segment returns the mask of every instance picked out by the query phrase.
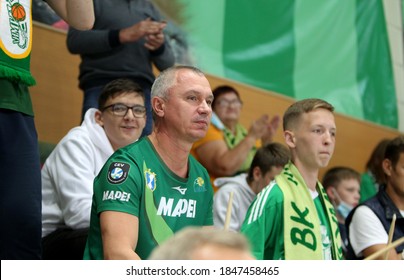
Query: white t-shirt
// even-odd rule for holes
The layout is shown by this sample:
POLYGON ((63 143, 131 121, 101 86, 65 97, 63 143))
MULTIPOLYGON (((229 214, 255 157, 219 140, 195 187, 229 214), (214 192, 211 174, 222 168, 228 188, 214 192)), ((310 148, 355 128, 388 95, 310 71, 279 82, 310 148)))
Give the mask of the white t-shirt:
MULTIPOLYGON (((367 248, 374 245, 381 244, 388 244, 388 234, 385 229, 383 225, 379 219, 376 215, 369 207, 365 205, 360 205, 356 210, 353 215, 352 220, 349 226, 349 237, 351 245, 355 253, 359 257, 363 257, 362 251, 367 248)), ((401 214, 404 215, 404 211, 400 211, 401 214)))

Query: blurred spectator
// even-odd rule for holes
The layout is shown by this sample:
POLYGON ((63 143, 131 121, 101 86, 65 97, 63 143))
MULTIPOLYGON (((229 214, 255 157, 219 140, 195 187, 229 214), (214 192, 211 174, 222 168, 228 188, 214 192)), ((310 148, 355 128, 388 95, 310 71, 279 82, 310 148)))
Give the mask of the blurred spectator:
POLYGON ((361 175, 360 203, 375 195, 378 191, 380 185, 384 183, 385 180, 382 166, 382 162, 384 158, 385 149, 390 139, 382 139, 376 146, 372 152, 366 164, 366 172, 361 175))
MULTIPOLYGON (((380 186, 378 193, 355 208, 347 218, 346 223, 349 241, 349 258, 358 259, 366 258, 387 247, 389 240, 389 235, 393 220, 393 216, 396 216, 394 231, 391 237, 391 242, 400 239, 404 236, 404 136, 398 136, 386 144, 384 156, 382 162, 382 169, 385 175, 385 183, 380 186)), ((386 259, 397 260, 404 259, 404 244, 400 244, 395 248, 390 249, 386 254, 380 255, 377 259, 381 260, 386 259)))
POLYGON ((174 65, 175 57, 173 52, 164 32, 168 22, 163 21, 159 11, 150 1, 144 0, 94 0, 95 22, 93 29, 88 31, 80 31, 73 28, 69 28, 67 39, 67 45, 70 53, 80 55, 81 61, 80 65, 79 86, 84 92, 82 111, 82 118, 88 109, 97 106, 97 100, 103 86, 111 80, 124 77, 133 80, 141 86, 145 94, 145 104, 147 111, 146 126, 141 136, 150 135, 153 126, 150 93, 151 86, 155 78, 153 66, 161 71, 174 65))
MULTIPOLYGON (((212 104, 213 115, 206 137, 194 143, 191 153, 208 171, 212 181, 217 177, 234 176, 241 173, 247 172, 250 166, 257 149, 263 145, 271 143, 280 123, 280 119, 277 115, 270 119, 268 115, 264 114, 252 123, 248 130, 241 125, 240 120, 242 105, 242 101, 238 91, 234 88, 227 85, 217 87, 213 90, 214 100, 212 104)), ((216 191, 217 187, 213 185, 216 191)))
POLYGON ((258 149, 252 161, 249 171, 233 177, 223 177, 217 178, 214 182, 218 189, 214 196, 214 225, 217 227, 224 227, 227 212, 227 208, 230 194, 233 192, 233 198, 231 216, 229 225, 229 229, 235 231, 239 231, 244 220, 248 208, 258 193, 272 181, 279 174, 290 159, 290 153, 286 146, 279 143, 270 143, 258 149))
POLYGON ((330 169, 324 174, 322 182, 323 186, 326 190, 328 196, 335 209, 342 241, 342 247, 345 258, 347 254, 348 238, 345 227, 345 220, 352 209, 359 203, 360 195, 360 174, 353 169, 348 167, 338 166, 330 169))

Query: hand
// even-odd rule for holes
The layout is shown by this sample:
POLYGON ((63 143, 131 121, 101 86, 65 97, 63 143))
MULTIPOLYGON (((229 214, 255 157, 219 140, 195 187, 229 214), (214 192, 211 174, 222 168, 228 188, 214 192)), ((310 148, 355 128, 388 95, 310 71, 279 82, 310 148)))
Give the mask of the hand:
MULTIPOLYGON (((121 29, 119 35, 120 41, 122 44, 127 43, 134 42, 144 37, 148 40, 147 36, 153 35, 155 36, 162 33, 167 24, 166 22, 161 22, 153 21, 149 18, 139 22, 127 28, 121 29)), ((152 45, 154 48, 157 43, 153 41, 152 45)), ((160 38, 156 41, 161 40, 160 38)), ((154 37, 153 40, 156 40, 154 37)))
POLYGON ((273 139, 279 127, 280 122, 280 118, 279 115, 274 115, 276 116, 273 116, 266 128, 266 132, 262 135, 261 139, 262 141, 262 145, 265 145, 270 143, 273 142, 273 139))
POLYGON ((165 40, 163 32, 160 32, 160 33, 148 35, 146 37, 146 42, 144 45, 145 47, 151 51, 154 51, 163 45, 165 40))
POLYGON ((267 128, 269 125, 269 116, 267 115, 262 115, 260 118, 252 122, 252 124, 248 132, 248 136, 252 137, 257 140, 258 139, 260 139, 266 132, 267 134, 267 128))
POLYGON ((249 130, 248 134, 250 137, 254 137, 256 139, 261 139, 262 143, 262 145, 265 145, 271 143, 276 133, 280 123, 280 117, 276 114, 270 121, 268 115, 262 115, 260 118, 253 122, 249 130))

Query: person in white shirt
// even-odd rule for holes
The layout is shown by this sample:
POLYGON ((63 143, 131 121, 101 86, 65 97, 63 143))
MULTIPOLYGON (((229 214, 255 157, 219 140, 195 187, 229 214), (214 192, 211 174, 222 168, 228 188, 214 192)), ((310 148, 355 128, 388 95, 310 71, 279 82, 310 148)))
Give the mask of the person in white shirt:
MULTIPOLYGON (((348 231, 350 258, 355 259, 359 259, 366 258, 386 248, 389 242, 389 235, 393 222, 393 216, 396 216, 393 233, 391 237, 391 242, 398 240, 404 236, 404 136, 398 136, 389 142, 386 147, 382 164, 383 171, 385 175, 385 184, 380 186, 378 193, 361 204, 351 212, 346 221, 346 226, 348 231)), ((393 260, 404 259, 404 244, 398 244, 396 247, 391 249, 384 254, 379 255, 376 259, 382 260, 387 259, 393 260)))
POLYGON ((140 137, 146 122, 146 109, 144 105, 145 98, 141 86, 128 79, 116 79, 105 86, 99 98, 99 109, 91 108, 86 112, 84 120, 81 125, 70 130, 66 136, 60 141, 45 162, 41 172, 42 182, 42 233, 43 259, 82 259, 88 232, 93 191, 93 181, 96 176, 108 158, 118 149, 136 141, 140 137))
POLYGON ((230 217, 229 230, 235 231, 239 231, 242 224, 245 218, 246 213, 250 205, 258 193, 272 181, 282 170, 284 166, 290 159, 290 152, 284 145, 275 142, 266 145, 258 149, 253 159, 248 173, 244 173, 231 177, 221 177, 216 179, 214 183, 218 188, 214 196, 214 225, 217 227, 224 227, 227 211, 227 207, 231 191, 233 193, 232 208, 230 217))

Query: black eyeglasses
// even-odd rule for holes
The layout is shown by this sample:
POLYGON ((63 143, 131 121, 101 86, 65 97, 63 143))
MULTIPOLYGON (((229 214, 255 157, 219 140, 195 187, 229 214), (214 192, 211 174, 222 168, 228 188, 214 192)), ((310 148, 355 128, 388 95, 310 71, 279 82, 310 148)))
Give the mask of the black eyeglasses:
POLYGON ((232 106, 238 108, 242 106, 242 101, 238 99, 231 100, 223 99, 222 99, 217 101, 217 105, 220 107, 227 107, 232 106))
POLYGON ((115 103, 117 104, 112 104, 103 108, 101 111, 103 111, 109 108, 111 108, 112 111, 114 115, 123 117, 124 115, 125 117, 129 109, 131 109, 134 116, 134 117, 139 118, 141 118, 145 116, 146 114, 146 109, 144 106, 136 104, 137 105, 132 106, 128 106, 124 104, 120 103, 115 103))

